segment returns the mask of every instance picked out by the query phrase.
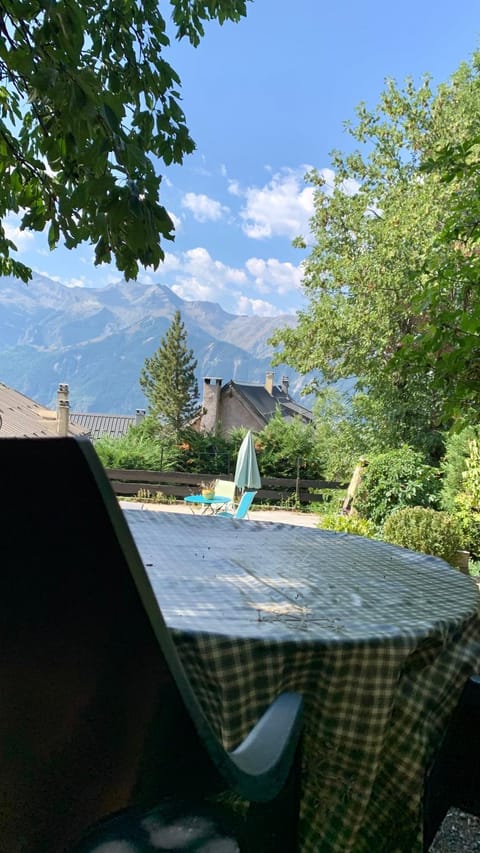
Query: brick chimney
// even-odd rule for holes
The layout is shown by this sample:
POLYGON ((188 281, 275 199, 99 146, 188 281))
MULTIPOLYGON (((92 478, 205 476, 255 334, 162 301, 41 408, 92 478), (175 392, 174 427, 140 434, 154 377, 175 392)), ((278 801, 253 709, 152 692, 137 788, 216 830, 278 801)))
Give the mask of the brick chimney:
POLYGON ((222 382, 222 378, 217 378, 205 377, 203 385, 203 400, 202 407, 203 411, 201 419, 201 432, 215 432, 218 425, 220 410, 220 397, 222 382))
POLYGON ((58 436, 63 437, 68 436, 69 428, 69 410, 70 406, 69 401, 69 388, 68 384, 59 384, 57 392, 57 432, 58 436))
POLYGON ((270 372, 266 372, 265 384, 264 386, 267 392, 268 392, 272 397, 273 393, 274 373, 269 371, 270 372))

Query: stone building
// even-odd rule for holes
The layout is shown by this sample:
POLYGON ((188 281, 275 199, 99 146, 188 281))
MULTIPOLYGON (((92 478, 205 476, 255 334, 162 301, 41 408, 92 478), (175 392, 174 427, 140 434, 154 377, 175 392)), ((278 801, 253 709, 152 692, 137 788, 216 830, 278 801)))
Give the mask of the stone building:
POLYGON ((256 431, 262 430, 278 408, 282 416, 287 420, 299 417, 307 424, 313 419, 311 411, 298 403, 290 396, 288 378, 283 376, 280 385, 274 385, 274 372, 267 372, 264 384, 243 383, 231 380, 222 386, 222 378, 205 377, 203 384, 203 397, 201 413, 191 424, 201 432, 213 432, 217 431, 226 435, 236 427, 244 427, 256 431))

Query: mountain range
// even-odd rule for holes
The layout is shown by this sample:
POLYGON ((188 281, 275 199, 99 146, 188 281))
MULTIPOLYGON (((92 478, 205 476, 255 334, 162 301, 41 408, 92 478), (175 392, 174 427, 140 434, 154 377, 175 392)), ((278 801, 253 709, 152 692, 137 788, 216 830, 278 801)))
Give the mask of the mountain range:
MULTIPOLYGON (((182 300, 167 286, 120 281, 103 288, 68 287, 35 273, 28 285, 14 278, 0 278, 0 380, 44 405, 55 408, 58 383, 69 383, 72 411, 133 414, 136 408, 146 408, 146 402, 139 385, 139 376, 145 360, 158 348, 176 310, 180 310, 188 334, 188 342, 198 362, 197 372, 200 394, 204 376, 220 377, 224 383, 230 380, 263 383, 266 371, 271 369, 272 348, 266 342, 276 328, 295 325, 296 319, 291 314, 273 317, 239 316, 227 313, 215 302, 182 300)), ((288 375, 292 397, 297 397, 307 381, 282 364, 275 368, 275 382, 288 375)))

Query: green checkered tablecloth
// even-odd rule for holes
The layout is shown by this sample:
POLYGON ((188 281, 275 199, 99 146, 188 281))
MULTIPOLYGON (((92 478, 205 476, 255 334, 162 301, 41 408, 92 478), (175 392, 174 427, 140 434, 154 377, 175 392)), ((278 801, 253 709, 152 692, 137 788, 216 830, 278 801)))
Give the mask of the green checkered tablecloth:
POLYGON ((183 662, 205 710, 228 750, 237 745, 268 705, 283 690, 296 690, 305 696, 306 720, 301 828, 301 853, 414 853, 421 850, 421 800, 424 773, 469 674, 480 671, 480 640, 479 597, 476 583, 441 561, 368 539, 289 525, 188 516, 150 511, 128 510, 124 511, 167 624, 171 628, 183 662))

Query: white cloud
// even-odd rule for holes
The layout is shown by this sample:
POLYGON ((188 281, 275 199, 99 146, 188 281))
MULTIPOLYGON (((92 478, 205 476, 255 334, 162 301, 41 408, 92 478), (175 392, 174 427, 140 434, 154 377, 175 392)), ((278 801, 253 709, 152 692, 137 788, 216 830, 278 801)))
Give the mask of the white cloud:
POLYGON ((65 280, 61 277, 57 275, 55 275, 47 271, 39 270, 35 270, 35 272, 42 276, 44 276, 57 283, 63 284, 65 280))
POLYGON ((229 181, 228 186, 228 192, 233 195, 238 197, 242 196, 242 190, 241 190, 239 182, 233 179, 229 181))
POLYGON ((187 192, 182 199, 182 206, 190 211, 198 222, 217 221, 222 219, 229 209, 216 200, 211 198, 204 194, 198 194, 191 192, 187 192))
POLYGON ((30 231, 24 230, 22 231, 18 225, 19 219, 12 217, 10 217, 4 220, 3 225, 6 237, 16 245, 18 251, 21 251, 31 247, 34 240, 34 234, 30 231))
POLYGON ((284 294, 299 288, 301 283, 302 273, 301 268, 289 262, 282 262, 277 259, 271 258, 267 260, 253 257, 247 260, 245 265, 250 275, 253 277, 255 286, 260 292, 265 293, 274 291, 280 294, 284 294))
POLYGON ((216 301, 218 297, 218 288, 214 287, 210 284, 201 282, 196 277, 186 278, 181 279, 171 287, 173 292, 182 299, 196 301, 216 301))
MULTIPOLYGON (((228 266, 220 261, 213 259, 207 250, 201 247, 197 247, 183 253, 176 258, 178 265, 169 267, 174 273, 174 282, 171 286, 173 291, 183 299, 218 300, 222 294, 230 290, 229 285, 245 286, 248 282, 248 278, 244 270, 228 266)), ((162 275, 168 272, 164 265, 156 271, 162 275)))
POLYGON ((236 313, 240 314, 264 316, 276 316, 282 313, 279 309, 270 303, 262 300, 250 298, 244 295, 243 295, 238 298, 236 305, 236 313))
POLYGON ((262 187, 250 187, 242 191, 234 180, 230 182, 229 191, 235 195, 242 194, 246 201, 240 213, 243 223, 243 230, 246 235, 254 239, 270 238, 276 236, 285 236, 291 239, 300 234, 304 234, 308 231, 309 221, 314 212, 313 201, 313 187, 304 185, 303 178, 309 167, 303 166, 296 170, 285 168, 273 175, 268 184, 262 187))
MULTIPOLYGON (((273 258, 266 260, 256 257, 249 258, 243 267, 233 267, 213 258, 205 248, 197 247, 175 255, 167 252, 165 261, 155 272, 154 277, 158 276, 166 282, 179 297, 189 300, 219 301, 224 305, 229 304, 229 311, 241 299, 245 299, 244 308, 251 307, 247 313, 257 313, 275 315, 289 310, 284 304, 279 307, 256 298, 256 294, 269 294, 273 297, 284 297, 289 294, 294 294, 300 286, 302 274, 301 267, 273 258)), ((285 303, 285 298, 278 301, 285 303)))
POLYGON ((162 272, 169 273, 170 271, 179 269, 181 265, 181 262, 178 256, 173 253, 169 252, 165 252, 164 260, 162 262, 159 266, 156 272, 162 272))
POLYGON ((69 279, 68 281, 64 282, 67 287, 87 287, 88 283, 84 276, 79 277, 74 277, 69 279))
POLYGON ((206 249, 199 247, 183 252, 184 266, 196 273, 203 273, 207 278, 240 283, 246 282, 246 275, 244 271, 227 265, 220 261, 214 260, 206 249))
POLYGON ((35 270, 38 274, 44 276, 57 283, 61 284, 66 287, 72 288, 77 287, 88 287, 90 283, 85 276, 75 277, 68 278, 53 274, 51 272, 39 270, 35 270))

